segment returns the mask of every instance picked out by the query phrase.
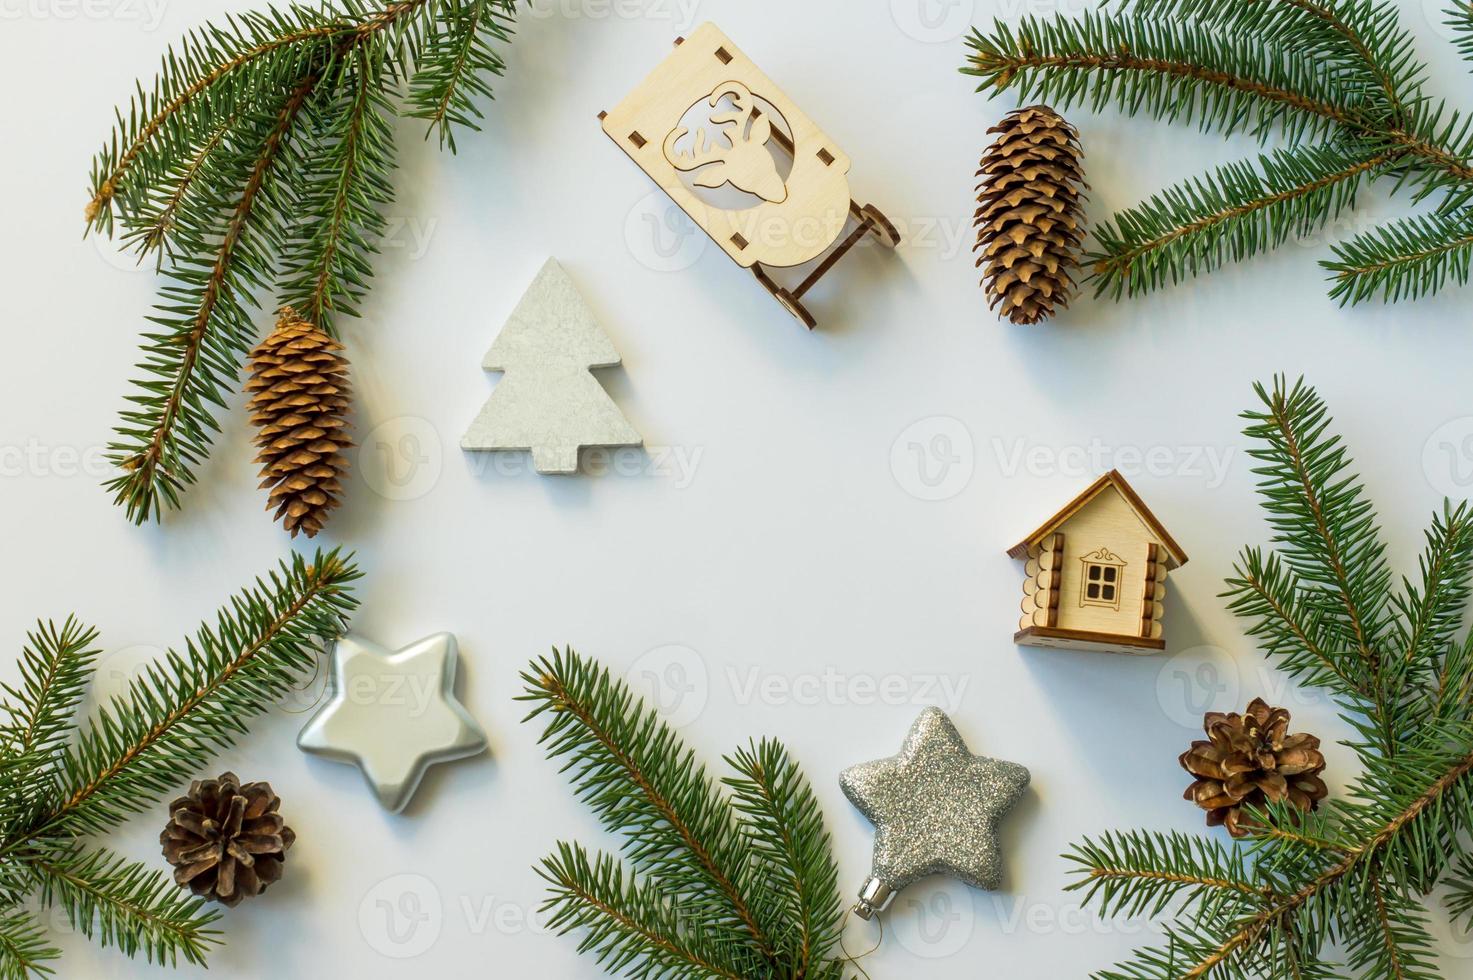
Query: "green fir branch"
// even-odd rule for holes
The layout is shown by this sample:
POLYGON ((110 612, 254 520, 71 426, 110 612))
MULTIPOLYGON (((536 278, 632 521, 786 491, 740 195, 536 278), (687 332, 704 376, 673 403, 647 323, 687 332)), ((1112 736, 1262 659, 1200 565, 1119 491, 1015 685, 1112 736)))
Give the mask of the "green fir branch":
POLYGON ((1154 834, 1142 832, 1106 833, 1098 840, 1086 840, 1074 847, 1066 856, 1081 877, 1067 888, 1082 893, 1082 903, 1096 906, 1103 916, 1158 917, 1176 902, 1226 899, 1237 902, 1254 901, 1273 895, 1268 883, 1257 879, 1242 850, 1231 850, 1216 842, 1174 834, 1154 834))
POLYGON ((56 974, 50 962, 60 958, 62 952, 45 939, 45 930, 26 911, 11 908, 0 912, 0 980, 34 980, 56 974))
POLYGON ((783 927, 778 940, 779 949, 794 966, 797 976, 817 978, 839 974, 835 965, 830 972, 820 970, 819 957, 838 944, 842 925, 841 904, 831 846, 820 805, 802 773, 781 744, 769 739, 741 748, 726 761, 738 775, 722 780, 732 794, 733 807, 746 818, 747 836, 754 853, 763 864, 783 927))
POLYGON ((1392 12, 1388 20, 1385 8, 1373 3, 1327 5, 1309 0, 1280 0, 1258 3, 1226 3, 1209 0, 1129 0, 1122 6, 1134 15, 1195 23, 1241 37, 1255 37, 1278 52, 1290 45, 1299 59, 1314 64, 1337 89, 1349 95, 1357 105, 1373 100, 1393 111, 1400 103, 1399 90, 1416 85, 1423 68, 1411 60, 1405 61, 1397 77, 1381 66, 1386 59, 1376 53, 1411 52, 1411 39, 1392 12))
POLYGON ((1095 230, 1098 248, 1085 257, 1097 292, 1116 296, 1149 292, 1218 269, 1225 264, 1269 251, 1290 238, 1312 234, 1348 208, 1352 208, 1364 179, 1386 165, 1390 154, 1337 146, 1276 151, 1259 157, 1257 166, 1246 162, 1223 166, 1209 177, 1195 179, 1165 191, 1136 208, 1121 212, 1095 230))
POLYGON ((1253 471, 1262 477, 1259 490, 1278 555, 1300 580, 1302 595, 1322 612, 1322 623, 1336 647, 1358 652, 1364 681, 1370 688, 1380 668, 1391 577, 1373 508, 1357 478, 1348 474, 1352 461, 1339 437, 1328 432, 1328 409, 1315 391, 1301 380, 1291 387, 1280 377, 1271 389, 1260 384, 1254 387, 1264 407, 1244 413, 1245 435, 1261 444, 1249 454, 1263 465, 1253 471))
POLYGON ((1337 80, 1343 84, 1350 72, 1362 72, 1374 81, 1376 90, 1370 101, 1371 108, 1383 110, 1391 120, 1401 120, 1408 100, 1416 100, 1424 81, 1426 67, 1417 59, 1412 36, 1402 25, 1396 7, 1376 0, 1281 0, 1318 23, 1343 45, 1343 52, 1338 52, 1335 45, 1322 45, 1300 54, 1312 57, 1317 54, 1335 60, 1337 80))
POLYGON ((1374 693, 1363 672, 1358 652, 1343 647, 1327 626, 1321 601, 1302 587, 1299 577, 1272 551, 1266 555, 1261 548, 1248 548, 1241 554, 1223 597, 1229 600, 1229 610, 1250 623, 1246 635, 1259 639, 1266 654, 1284 671, 1299 682, 1311 686, 1328 688, 1347 695, 1370 697, 1374 693))
POLYGON ((248 722, 287 694, 315 664, 322 639, 339 635, 354 604, 348 585, 359 576, 350 561, 335 550, 308 559, 298 554, 233 598, 211 623, 203 623, 181 651, 169 650, 83 728, 59 765, 63 799, 28 836, 39 836, 65 831, 75 834, 99 833, 155 801, 197 773, 214 751, 230 747, 247 729, 248 722))
POLYGON ((1447 911, 1461 928, 1466 929, 1473 928, 1473 852, 1462 856, 1456 869, 1449 874, 1447 882, 1449 892, 1446 902, 1447 911))
POLYGON ((1473 589, 1469 580, 1473 573, 1473 504, 1464 501, 1454 505, 1449 501, 1425 534, 1426 546, 1419 562, 1420 577, 1416 583, 1404 578, 1402 593, 1394 599, 1398 648, 1407 662, 1437 664, 1455 640, 1455 635, 1461 626, 1473 589))
POLYGON ((335 5, 254 11, 198 28, 167 53, 150 89, 140 86, 93 165, 88 229, 110 234, 119 225, 124 246, 144 257, 152 252, 165 279, 138 370, 109 450, 119 473, 106 484, 132 521, 142 523, 178 506, 220 427, 214 415, 237 385, 242 359, 259 337, 253 316, 261 295, 272 291, 333 333, 337 314, 356 315, 371 281, 394 169, 392 114, 427 117, 453 151, 452 127, 472 124, 490 90, 487 78, 505 70, 494 44, 510 40, 513 0, 339 0, 335 5))
MULTIPOLYGON (((98 652, 93 646, 98 633, 70 616, 60 628, 50 622, 38 622, 20 656, 20 687, 4 686, 6 697, 2 707, 9 720, 0 726, 0 798, 7 800, 0 819, 6 827, 23 826, 38 813, 57 803, 60 793, 54 762, 76 730, 74 717, 91 677, 98 652)), ((18 889, 14 882, 0 882, 0 892, 15 893, 18 889)))
POLYGON ((607 972, 645 980, 842 980, 846 959, 836 956, 842 915, 829 839, 818 804, 803 775, 778 742, 755 742, 728 757, 734 774, 724 780, 725 796, 674 732, 603 667, 573 652, 554 650, 522 675, 527 690, 519 699, 534 705, 528 719, 543 720, 542 743, 607 829, 622 836, 624 861, 565 842, 539 868, 551 891, 543 909, 559 933, 581 932, 579 950, 592 955, 607 972))
POLYGON ((1087 841, 1068 855, 1082 876, 1074 886, 1106 915, 1170 913, 1165 944, 1149 947, 1100 977, 1135 980, 1230 980, 1245 976, 1427 979, 1439 976, 1425 900, 1441 882, 1451 885, 1453 915, 1473 912, 1468 844, 1473 816, 1473 635, 1458 639, 1473 587, 1473 515, 1467 504, 1447 504, 1428 530, 1418 576, 1394 593, 1377 522, 1321 399, 1310 386, 1280 379, 1256 389, 1263 407, 1245 413, 1246 433, 1255 440, 1262 503, 1273 532, 1273 551, 1248 548, 1228 586, 1233 607, 1277 664, 1305 683, 1336 695, 1354 734, 1347 742, 1361 763, 1345 794, 1314 813, 1301 813, 1287 799, 1248 814, 1254 837, 1230 850, 1207 842, 1136 832, 1087 841))
POLYGON ((1435 194, 1443 194, 1438 209, 1443 212, 1459 209, 1473 198, 1473 117, 1451 109, 1443 102, 1424 99, 1407 108, 1407 119, 1403 124, 1388 128, 1384 134, 1368 134, 1388 148, 1401 154, 1405 165, 1397 175, 1397 186, 1410 185, 1414 191, 1412 201, 1420 201, 1435 194))
POLYGON ((1457 0, 1448 10, 1447 23, 1455 32, 1455 43, 1465 59, 1473 63, 1473 3, 1468 0, 1457 0))
POLYGON ((338 313, 356 317, 373 272, 372 265, 385 229, 384 210, 395 197, 390 177, 394 166, 394 150, 389 119, 393 110, 381 94, 388 68, 383 50, 364 43, 345 56, 345 81, 321 103, 313 106, 312 141, 295 153, 290 170, 298 185, 294 188, 297 213, 309 217, 294 224, 283 251, 280 276, 282 299, 318 327, 336 336, 335 318, 338 313))
POLYGON ((129 957, 142 954, 147 961, 176 967, 180 961, 203 965, 210 947, 220 942, 218 931, 210 927, 220 917, 218 912, 206 909, 203 900, 189 895, 161 872, 101 850, 87 851, 75 845, 21 856, 37 877, 43 905, 57 904, 64 912, 71 927, 103 947, 116 947, 129 957))
POLYGON ((1355 831, 1362 852, 1374 850, 1379 869, 1385 874, 1424 893, 1430 891, 1455 862, 1465 848, 1458 838, 1473 826, 1473 721, 1463 718, 1451 723, 1429 718, 1413 728, 1409 723, 1395 755, 1386 755, 1366 738, 1348 743, 1356 749, 1364 768, 1348 787, 1347 799, 1335 808, 1341 824, 1355 831))
POLYGON ((1467 705, 1473 702, 1473 634, 1469 634, 1462 641, 1450 643, 1445 652, 1433 655, 1433 666, 1428 710, 1439 723, 1451 723, 1462 717, 1467 705))
POLYGON ((477 100, 495 98, 488 78, 503 75, 506 66, 496 45, 511 42, 516 0, 449 0, 436 13, 436 28, 421 51, 408 96, 409 117, 427 120, 442 145, 455 152, 454 129, 459 126, 478 131, 483 114, 477 100))
POLYGON ((172 245, 176 229, 189 230, 186 202, 191 201, 197 188, 206 183, 225 165, 224 155, 230 145, 229 141, 242 117, 237 114, 226 117, 197 147, 171 161, 167 176, 155 185, 145 186, 133 204, 120 239, 121 246, 136 252, 140 264, 152 254, 158 271, 177 256, 172 245))
POLYGON ((757 870, 728 805, 694 755, 653 710, 646 708, 604 668, 570 651, 555 651, 522 676, 528 691, 522 698, 536 705, 525 721, 547 715, 542 743, 550 760, 562 760, 580 795, 609 830, 625 835, 625 855, 637 870, 671 881, 676 889, 704 903, 730 927, 742 931, 764 958, 774 956, 775 944, 759 915, 757 870))
POLYGON ((1425 926, 1425 912, 1414 898, 1390 887, 1384 876, 1365 875, 1362 891, 1364 900, 1357 915, 1343 919, 1343 926, 1351 952, 1347 965, 1356 975, 1385 977, 1389 980, 1442 980, 1436 964, 1432 938, 1425 926))
MULTIPOLYGON (((1438 215, 1392 226, 1336 249, 1330 270, 1332 296, 1344 302, 1422 297, 1469 276, 1467 213, 1473 203, 1473 118, 1426 93, 1426 70, 1394 4, 1384 0, 1124 0, 1106 10, 1073 17, 1024 18, 1018 25, 997 22, 991 32, 974 31, 964 72, 980 79, 979 91, 1050 102, 1059 108, 1081 105, 1264 139, 1279 135, 1289 143, 1259 161, 1214 169, 1100 224, 1092 260, 1097 291, 1117 299, 1150 291, 1253 256, 1322 224, 1336 211, 1353 205, 1354 193, 1367 178, 1386 178, 1417 200, 1440 195, 1438 215)), ((1473 14, 1463 5, 1453 12, 1455 27, 1465 28, 1463 49, 1473 57, 1473 14)))
POLYGON ((91 200, 86 210, 89 227, 108 233, 119 212, 125 217, 153 184, 165 183, 173 162, 199 145, 232 117, 259 100, 288 89, 361 43, 384 43, 400 53, 416 44, 427 18, 442 0, 396 0, 374 10, 365 0, 341 0, 341 14, 333 17, 331 7, 298 5, 230 15, 223 24, 208 23, 188 34, 177 46, 166 51, 150 91, 140 85, 126 112, 118 111, 115 132, 94 159, 91 200))
POLYGON ((1335 259, 1322 263, 1333 279, 1332 297, 1343 303, 1358 303, 1376 296, 1387 300, 1414 299, 1437 292, 1449 283, 1466 284, 1473 269, 1473 206, 1454 212, 1406 219, 1360 235, 1334 247, 1335 259))
POLYGON ((164 965, 202 964, 219 937, 213 925, 218 915, 159 871, 84 844, 83 838, 106 835, 127 818, 198 775, 214 751, 231 746, 253 718, 273 705, 316 664, 324 641, 340 634, 353 607, 352 583, 360 576, 351 559, 334 550, 309 557, 295 555, 233 598, 179 650, 169 651, 85 724, 76 717, 85 688, 93 673, 95 631, 73 620, 38 625, 21 657, 21 681, 7 688, 0 734, 0 980, 41 977, 52 972, 47 962, 58 955, 34 922, 18 910, 31 894, 63 911, 74 930, 97 943, 164 965))
POLYGON ((978 90, 1017 90, 1020 99, 1047 101, 1060 109, 1087 104, 1096 112, 1110 105, 1131 114, 1143 113, 1166 122, 1197 125, 1202 131, 1243 132, 1265 140, 1278 131, 1293 137, 1320 135, 1353 118, 1354 108, 1306 62, 1283 58, 1253 35, 1234 36, 1191 22, 1167 21, 1148 16, 1088 12, 1080 19, 1025 18, 1016 28, 998 22, 991 37, 976 29, 968 40, 973 52, 964 72, 982 79, 978 90))
POLYGON ((1288 913, 1265 920, 1235 918, 1233 913, 1220 904, 1205 903, 1195 907, 1191 914, 1179 916, 1161 929, 1165 939, 1162 945, 1137 949, 1131 959, 1095 975, 1101 980, 1239 980, 1245 977, 1285 977, 1294 975, 1284 967, 1289 959, 1312 961, 1313 957, 1300 946, 1299 930, 1304 916, 1288 913), (1244 940, 1229 946, 1220 943, 1219 936, 1242 929, 1244 940))
POLYGON ((176 224, 175 243, 182 252, 170 270, 175 281, 163 287, 163 298, 151 320, 165 331, 146 335, 145 358, 130 401, 135 407, 125 410, 108 451, 121 473, 106 484, 136 524, 161 516, 162 506, 178 507, 179 495, 194 479, 193 466, 206 456, 217 424, 207 406, 224 407, 227 386, 235 385, 241 360, 254 341, 251 291, 268 278, 271 262, 268 245, 294 217, 288 201, 275 193, 275 165, 287 138, 320 78, 309 74, 268 112, 256 113, 238 130, 240 145, 224 169, 232 173, 219 186, 229 200, 202 196, 191 203, 189 221, 176 224))
POLYGON ((20 686, 2 685, 6 696, 3 708, 9 719, 0 729, 6 766, 20 763, 30 770, 49 760, 64 745, 72 730, 72 715, 83 697, 98 651, 94 646, 98 633, 69 616, 59 629, 54 623, 40 622, 28 636, 19 661, 20 686))
POLYGON ((179 158, 195 155, 230 118, 258 98, 293 84, 316 53, 315 43, 334 36, 343 27, 321 20, 313 8, 294 6, 285 11, 248 12, 228 18, 224 25, 209 24, 190 33, 174 48, 166 52, 151 90, 140 85, 126 112, 118 111, 115 131, 93 162, 92 198, 86 210, 89 227, 110 233, 116 215, 137 211, 153 185, 173 183, 168 179, 179 158))
POLYGON ((607 972, 641 980, 674 977, 728 980, 748 980, 752 970, 761 968, 748 951, 727 941, 721 930, 706 928, 698 917, 684 915, 681 908, 657 882, 640 883, 611 855, 599 854, 591 858, 581 846, 560 842, 556 854, 545 859, 538 873, 549 885, 550 893, 540 910, 551 930, 562 936, 580 930, 578 952, 591 955, 607 972))
MULTIPOLYGON (((1265 896, 1254 911, 1244 914, 1221 904, 1199 903, 1193 913, 1168 929, 1168 945, 1140 950, 1132 962, 1100 977, 1140 980, 1222 980, 1254 974, 1251 963, 1263 956, 1273 971, 1266 975, 1286 975, 1285 946, 1313 938, 1317 947, 1337 935, 1349 942, 1352 958, 1364 962, 1395 955, 1394 951, 1361 946, 1381 947, 1400 935, 1414 933, 1415 916, 1400 905, 1386 907, 1393 929, 1373 936, 1340 928, 1365 914, 1364 900, 1371 882, 1385 881, 1378 862, 1396 853, 1406 840, 1415 840, 1446 818, 1447 803, 1465 796, 1473 779, 1473 755, 1471 751, 1381 824, 1355 820, 1364 836, 1340 859, 1305 879, 1295 890, 1265 896)), ((1402 950, 1403 962, 1411 962, 1408 951, 1402 950)), ((1315 952, 1301 947, 1300 954, 1315 952)), ((1365 976, 1386 976, 1372 972, 1365 976)))

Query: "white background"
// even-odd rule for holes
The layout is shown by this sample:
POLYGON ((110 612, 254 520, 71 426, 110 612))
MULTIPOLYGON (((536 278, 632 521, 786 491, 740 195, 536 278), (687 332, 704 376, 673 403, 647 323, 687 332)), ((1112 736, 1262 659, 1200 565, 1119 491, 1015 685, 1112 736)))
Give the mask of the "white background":
MULTIPOLYGON (((871 834, 836 786, 842 766, 894 752, 922 703, 948 707, 975 750, 1029 765, 1035 786, 1006 826, 1008 890, 985 895, 936 879, 898 899, 883 949, 865 963, 875 978, 1068 977, 1110 965, 1151 934, 1146 924, 1101 921, 1065 893, 1069 843, 1110 828, 1199 829, 1177 762, 1205 708, 1234 709, 1260 693, 1295 710, 1296 728, 1343 735, 1322 697, 1286 687, 1216 597, 1240 547, 1266 539, 1236 415, 1275 371, 1309 375, 1331 404, 1379 506, 1394 560, 1412 569, 1423 525, 1446 492, 1463 496, 1473 474, 1469 292, 1397 307, 1336 308, 1317 268, 1327 242, 1407 207, 1376 188, 1326 236, 1134 303, 1081 299, 1053 325, 1001 326, 986 311, 969 252, 975 162, 1006 102, 987 102, 958 71, 965 25, 1079 7, 1071 0, 880 0, 789 3, 710 0, 541 0, 523 23, 482 134, 463 134, 459 157, 439 152, 406 123, 394 219, 364 318, 345 327, 358 396, 356 469, 323 543, 352 546, 365 572, 355 629, 389 646, 448 629, 462 641, 464 700, 490 733, 491 755, 434 771, 405 815, 382 813, 353 769, 302 756, 293 745, 310 693, 210 767, 272 782, 299 837, 282 884, 226 916, 212 976, 598 977, 600 971, 534 922, 543 889, 531 866, 559 838, 607 843, 520 721, 518 670, 553 644, 572 644, 654 691, 710 762, 750 736, 780 736, 803 764, 824 800, 846 895, 865 878, 871 834), (714 19, 852 156, 854 196, 885 209, 910 240, 897 254, 863 247, 810 295, 821 329, 810 336, 717 249, 690 231, 595 121, 666 54, 674 35, 714 19), (552 479, 460 453, 457 439, 495 384, 478 361, 546 256, 560 258, 625 358, 602 381, 655 451, 626 459, 634 472, 552 479), (1002 552, 1110 464, 1121 467, 1193 558, 1171 581, 1168 656, 1135 660, 1014 648, 1020 570, 1002 552)), ((81 237, 90 156, 108 132, 114 106, 182 32, 240 6, 239 0, 0 0, 6 342, 1 390, 0 637, 15 651, 33 619, 76 613, 103 628, 100 694, 113 690, 292 546, 264 512, 238 398, 184 508, 159 526, 131 527, 101 488, 100 462, 158 282, 105 242, 81 237)), ((1251 154, 1251 143, 1078 110, 1097 219, 1203 167, 1251 154)), ((1404 14, 1441 92, 1467 91, 1467 75, 1438 24, 1436 1, 1407 0, 1404 14)), ((49 916, 66 952, 62 976, 147 976, 151 968, 91 945, 49 916)), ((109 845, 157 865, 162 804, 122 828, 109 845)), ((1473 976, 1473 940, 1450 936, 1437 913, 1448 976, 1473 976)), ((1328 750, 1337 786, 1353 773, 1348 751, 1328 750)))

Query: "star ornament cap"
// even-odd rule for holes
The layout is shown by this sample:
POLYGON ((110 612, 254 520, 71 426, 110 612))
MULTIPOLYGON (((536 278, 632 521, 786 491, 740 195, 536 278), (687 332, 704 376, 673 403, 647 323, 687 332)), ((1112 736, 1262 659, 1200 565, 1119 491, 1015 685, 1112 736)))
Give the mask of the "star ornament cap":
POLYGON ((867 921, 886 907, 895 894, 921 878, 936 874, 951 876, 979 889, 994 890, 1002 885, 1003 867, 999 837, 1000 819, 1022 798, 1031 778, 1025 767, 972 754, 946 712, 934 707, 925 709, 914 724, 898 756, 852 767, 840 776, 845 795, 876 827, 873 868, 853 912, 867 921))
POLYGON ((408 804, 429 765, 477 755, 487 747, 485 734, 454 695, 458 656, 456 638, 450 633, 436 633, 395 652, 349 633, 333 642, 327 701, 300 732, 297 743, 304 752, 358 765, 383 806, 396 814, 408 804))

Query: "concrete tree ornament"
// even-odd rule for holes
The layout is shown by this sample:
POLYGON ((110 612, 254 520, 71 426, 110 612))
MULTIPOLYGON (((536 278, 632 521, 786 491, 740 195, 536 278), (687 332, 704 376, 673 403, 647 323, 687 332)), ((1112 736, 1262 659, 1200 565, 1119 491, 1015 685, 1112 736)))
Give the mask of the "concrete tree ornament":
POLYGON ((618 447, 643 445, 640 436, 589 370, 620 365, 620 357, 567 274, 554 258, 548 260, 520 301, 483 360, 483 368, 505 374, 461 441, 462 449, 480 451, 530 451, 537 472, 545 474, 576 474, 579 450, 584 447, 618 447))

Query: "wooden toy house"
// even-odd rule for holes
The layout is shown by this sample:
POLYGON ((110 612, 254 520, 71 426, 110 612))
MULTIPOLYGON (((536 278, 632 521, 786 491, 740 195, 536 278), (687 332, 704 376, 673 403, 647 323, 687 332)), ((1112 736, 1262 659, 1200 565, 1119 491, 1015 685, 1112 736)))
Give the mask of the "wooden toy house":
POLYGON ((1148 654, 1164 650, 1163 604, 1168 571, 1186 563, 1187 556, 1123 477, 1112 469, 1007 553, 1026 562, 1021 621, 1014 639, 1018 644, 1133 654, 1148 654))

